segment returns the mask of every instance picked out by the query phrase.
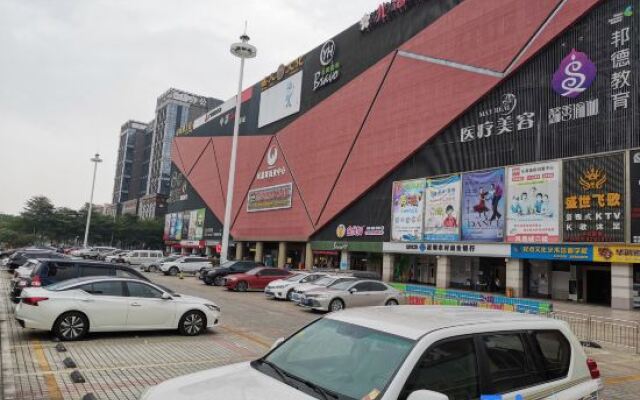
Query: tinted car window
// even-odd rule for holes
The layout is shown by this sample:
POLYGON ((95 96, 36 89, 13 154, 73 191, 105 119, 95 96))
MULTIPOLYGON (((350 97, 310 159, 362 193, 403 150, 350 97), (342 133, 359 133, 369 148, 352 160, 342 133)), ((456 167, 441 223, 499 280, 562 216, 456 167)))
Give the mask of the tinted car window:
POLYGON ((114 273, 112 268, 96 266, 78 264, 79 272, 79 276, 83 277, 86 276, 113 276, 114 273))
POLYGON ((46 270, 46 276, 49 282, 57 282, 77 277, 76 266, 75 264, 60 263, 52 262, 48 262, 46 270))
POLYGON ((79 288, 90 294, 94 295, 109 296, 124 296, 124 288, 122 282, 115 282, 98 282, 81 286, 79 288))
POLYGON ((353 286, 353 289, 355 289, 359 292, 369 291, 369 286, 367 282, 361 282, 353 286))
POLYGON ((115 273, 116 277, 125 278, 131 278, 138 279, 141 277, 129 271, 121 269, 116 269, 115 273))
POLYGON ((571 358, 571 348, 569 343, 563 334, 557 331, 542 331, 533 334, 534 345, 536 345, 541 354, 547 380, 553 380, 566 377, 568 372, 571 358))
POLYGON ((493 385, 492 388, 495 393, 508 393, 534 384, 543 381, 540 377, 527 351, 522 335, 518 333, 511 333, 507 334, 494 334, 481 336, 481 340, 486 356, 483 360, 487 363, 489 377, 493 385))
POLYGON ((162 298, 162 292, 150 286, 141 283, 127 282, 128 291, 130 297, 153 298, 162 298))
POLYGON ((370 291, 386 291, 387 289, 387 288, 384 284, 377 282, 369 282, 367 283, 370 291))
POLYGON ((415 390, 430 390, 442 393, 448 396, 450 400, 467 400, 479 398, 479 382, 475 346, 472 338, 463 338, 437 343, 426 351, 412 372, 399 398, 403 400, 415 390))

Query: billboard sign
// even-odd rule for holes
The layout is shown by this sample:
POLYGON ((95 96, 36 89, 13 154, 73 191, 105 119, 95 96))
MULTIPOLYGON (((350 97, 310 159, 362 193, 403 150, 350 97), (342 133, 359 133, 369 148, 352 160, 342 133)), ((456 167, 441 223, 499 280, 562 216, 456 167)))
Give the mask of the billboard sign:
POLYGON ((247 207, 247 212, 257 212, 291 208, 292 204, 292 183, 283 184, 250 190, 248 194, 247 207))
POLYGON ((204 231, 205 213, 206 209, 202 208, 195 211, 195 224, 193 222, 193 218, 192 221, 192 225, 195 225, 195 232, 194 236, 194 240, 202 240, 204 237, 204 231))
POLYGON ((461 228, 462 240, 469 241, 484 241, 499 242, 503 240, 504 232, 505 201, 504 194, 504 169, 493 170, 463 174, 462 181, 463 200, 462 205, 462 221, 461 228))
POLYGON ((170 238, 171 218, 171 214, 166 214, 165 217, 165 221, 163 235, 163 240, 167 240, 170 238))
POLYGON ((609 246, 603 245, 594 245, 594 261, 598 261, 616 263, 621 263, 636 264, 640 263, 640 246, 618 245, 609 246))
POLYGON ((172 213, 171 215, 170 213, 170 228, 169 239, 171 240, 175 240, 176 235, 177 219, 177 215, 176 213, 172 213))
POLYGON ((417 241, 421 239, 423 229, 424 195, 424 191, 426 184, 426 179, 414 179, 416 180, 398 181, 393 183, 392 190, 392 214, 391 241, 417 241))
POLYGON ((299 112, 301 103, 301 93, 303 72, 300 71, 295 74, 261 93, 260 106, 258 121, 258 127, 261 128, 286 117, 295 114, 299 112))
POLYGON ((563 175, 564 211, 563 220, 564 242, 625 242, 624 220, 625 170, 624 153, 619 153, 612 155, 568 160, 564 160, 563 175))
POLYGON ((518 244, 513 244, 511 248, 511 257, 516 258, 528 259, 549 260, 576 261, 592 261, 593 257, 593 246, 589 245, 552 245, 540 244, 536 245, 518 244))
POLYGON ((630 187, 630 217, 631 243, 640 243, 640 150, 631 151, 630 158, 630 187))
POLYGON ((386 242, 383 245, 383 251, 393 253, 410 254, 465 256, 510 257, 511 255, 511 246, 507 244, 489 243, 482 244, 442 243, 408 243, 386 242))
POLYGON ((507 241, 518 243, 555 243, 560 241, 560 232, 558 216, 559 204, 560 162, 552 162, 509 167, 507 171, 507 184, 508 190, 506 231, 507 229, 507 241))
POLYGON ((175 235, 174 239, 176 240, 180 240, 182 239, 183 221, 183 213, 181 212, 176 213, 175 231, 175 235))
POLYGON ((426 179, 424 223, 423 239, 427 241, 458 241, 460 233, 460 227, 459 222, 460 218, 461 190, 461 179, 459 175, 455 175, 444 178, 430 179, 426 179))

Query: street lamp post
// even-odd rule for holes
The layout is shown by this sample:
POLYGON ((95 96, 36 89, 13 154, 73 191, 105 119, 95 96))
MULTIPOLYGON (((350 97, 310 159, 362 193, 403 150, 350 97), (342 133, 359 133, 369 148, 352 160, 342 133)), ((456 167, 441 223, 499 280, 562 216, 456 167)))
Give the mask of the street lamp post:
POLYGON ((245 31, 240 38, 241 42, 232 44, 230 50, 233 55, 240 58, 240 69, 237 93, 233 136, 227 189, 223 230, 220 259, 220 263, 226 262, 228 258, 229 237, 235 175, 237 146, 239 131, 239 127, 241 115, 240 111, 242 100, 242 85, 245 59, 256 57, 257 53, 256 47, 248 43, 250 38, 246 33, 246 22, 245 24, 245 31))
POLYGON ((94 164, 92 184, 91 188, 90 201, 89 201, 87 217, 85 230, 83 247, 86 248, 88 247, 88 238, 90 226, 91 219, 93 198, 97 168, 98 163, 102 162, 98 153, 97 152, 91 160, 94 164))

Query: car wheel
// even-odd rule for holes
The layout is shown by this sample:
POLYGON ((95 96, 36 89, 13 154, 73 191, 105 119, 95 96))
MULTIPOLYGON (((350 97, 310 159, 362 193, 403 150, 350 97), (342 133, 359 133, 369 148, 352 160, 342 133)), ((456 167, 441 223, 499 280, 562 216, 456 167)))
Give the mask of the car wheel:
POLYGON ((152 265, 148 267, 148 272, 156 272, 158 271, 158 267, 154 265, 152 265))
POLYGON ((245 292, 248 290, 248 286, 247 282, 243 281, 239 281, 236 286, 236 290, 241 292, 245 292))
POLYGON ((397 306, 399 304, 397 300, 393 299, 390 299, 386 301, 385 306, 397 306))
POLYGON ((292 299, 293 289, 291 289, 287 292, 286 296, 286 300, 288 301, 292 301, 292 299))
POLYGON ((216 276, 213 281, 213 284, 216 286, 222 286, 224 282, 223 281, 223 277, 221 276, 216 276))
POLYGON ((329 305, 329 310, 332 312, 334 312, 342 310, 345 308, 344 302, 342 300, 338 299, 335 299, 331 301, 329 305))
POLYGON ((178 329, 181 334, 187 336, 195 336, 201 334, 206 328, 206 317, 202 312, 198 311, 190 311, 185 313, 180 320, 178 329))
POLYGON ((205 275, 205 278, 204 276, 203 280, 205 284, 210 286, 210 285, 214 284, 214 281, 212 279, 205 275))
POLYGON ((53 327, 53 332, 60 340, 69 341, 78 340, 85 336, 88 331, 89 326, 89 322, 86 316, 79 312, 67 312, 58 317, 53 327))
POLYGON ((179 272, 178 268, 176 267, 171 267, 169 270, 169 275, 173 276, 177 276, 179 272))

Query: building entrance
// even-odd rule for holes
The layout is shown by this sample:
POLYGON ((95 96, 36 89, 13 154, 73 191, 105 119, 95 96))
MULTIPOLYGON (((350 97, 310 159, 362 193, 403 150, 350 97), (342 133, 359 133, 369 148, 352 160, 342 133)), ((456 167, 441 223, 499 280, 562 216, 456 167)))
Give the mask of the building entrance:
POLYGON ((586 302, 594 304, 611 305, 611 272, 606 270, 586 270, 586 302))

